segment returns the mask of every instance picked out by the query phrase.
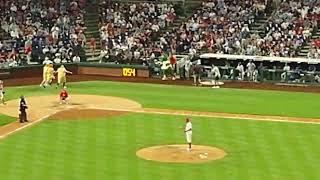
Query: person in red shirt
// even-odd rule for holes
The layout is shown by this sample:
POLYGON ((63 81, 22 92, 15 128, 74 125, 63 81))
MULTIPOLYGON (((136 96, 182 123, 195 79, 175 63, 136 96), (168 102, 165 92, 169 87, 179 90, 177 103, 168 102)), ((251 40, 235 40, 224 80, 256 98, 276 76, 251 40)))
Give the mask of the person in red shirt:
POLYGON ((172 69, 172 73, 171 71, 172 75, 172 80, 175 80, 176 79, 177 65, 176 57, 172 54, 170 54, 169 59, 172 69))
POLYGON ((60 104, 65 104, 69 103, 67 102, 69 98, 68 93, 65 88, 61 90, 63 91, 60 92, 60 99, 59 97, 60 101, 60 104))

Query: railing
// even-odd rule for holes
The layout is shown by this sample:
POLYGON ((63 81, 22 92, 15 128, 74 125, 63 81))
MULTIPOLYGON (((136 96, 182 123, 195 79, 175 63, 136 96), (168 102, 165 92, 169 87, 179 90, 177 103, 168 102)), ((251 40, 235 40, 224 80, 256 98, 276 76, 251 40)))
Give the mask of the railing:
POLYGON ((278 57, 259 56, 240 55, 236 55, 220 54, 206 53, 208 54, 203 54, 199 57, 202 59, 217 59, 236 60, 245 60, 262 61, 273 62, 275 61, 285 63, 293 63, 291 62, 298 63, 317 64, 320 64, 320 59, 316 59, 298 58, 278 57))
MULTIPOLYGON (((220 80, 225 81, 251 81, 255 82, 284 83, 307 84, 311 83, 315 84, 316 83, 320 83, 320 71, 316 71, 298 70, 291 70, 287 71, 280 69, 255 69, 257 70, 252 73, 252 76, 247 76, 248 72, 247 71, 243 72, 245 74, 243 79, 242 75, 241 77, 241 72, 239 72, 235 67, 218 66, 221 74, 221 76, 220 80)), ((210 80, 214 79, 212 74, 210 74, 211 68, 210 66, 204 66, 204 70, 202 75, 202 79, 212 81, 210 80)))
POLYGON ((320 59, 295 58, 281 57, 254 56, 243 55, 239 55, 217 54, 207 53, 200 56, 202 62, 204 66, 203 78, 210 78, 210 72, 212 63, 213 64, 219 67, 221 74, 222 80, 244 80, 264 82, 274 82, 297 83, 320 83, 320 59), (246 64, 250 59, 256 66, 254 73, 254 77, 247 76, 248 71, 246 69, 246 64), (245 67, 245 72, 239 72, 235 67, 240 63, 245 67), (291 70, 284 70, 283 68, 285 64, 289 65, 291 70), (245 78, 241 77, 240 73, 244 73, 246 75, 245 78))
POLYGON ((183 5, 185 4, 185 0, 156 0, 152 1, 144 0, 111 0, 111 2, 115 2, 128 3, 169 3, 173 4, 182 3, 183 5))

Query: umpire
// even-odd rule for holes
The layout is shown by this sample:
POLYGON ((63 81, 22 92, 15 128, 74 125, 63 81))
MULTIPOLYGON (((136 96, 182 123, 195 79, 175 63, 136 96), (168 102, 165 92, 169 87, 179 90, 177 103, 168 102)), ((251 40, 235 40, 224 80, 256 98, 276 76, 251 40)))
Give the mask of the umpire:
POLYGON ((28 122, 27 117, 26 109, 28 109, 27 104, 26 106, 26 102, 24 96, 21 96, 20 99, 19 106, 20 104, 19 110, 20 114, 19 115, 19 119, 20 123, 28 122))

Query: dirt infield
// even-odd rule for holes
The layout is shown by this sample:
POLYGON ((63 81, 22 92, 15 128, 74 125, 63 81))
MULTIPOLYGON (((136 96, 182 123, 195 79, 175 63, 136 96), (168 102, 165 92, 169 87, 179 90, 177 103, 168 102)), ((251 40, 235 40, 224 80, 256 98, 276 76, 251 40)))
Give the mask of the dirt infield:
POLYGON ((188 151, 186 150, 187 146, 185 145, 162 145, 160 146, 155 146, 141 149, 136 152, 136 155, 141 158, 147 160, 160 162, 175 163, 203 163, 207 162, 224 158, 227 154, 224 150, 214 147, 198 145, 193 145, 192 150, 193 151, 188 151))
POLYGON ((124 114, 126 114, 126 112, 120 111, 114 111, 98 109, 79 109, 74 108, 63 111, 60 111, 52 115, 47 118, 49 120, 90 120, 103 117, 109 118, 107 117, 118 116, 124 114))
MULTIPOLYGON (((85 95, 72 95, 69 102, 70 103, 66 104, 60 105, 57 96, 26 97, 26 100, 29 108, 28 111, 28 117, 29 123, 20 124, 18 121, 4 126, 0 127, 0 139, 6 137, 6 136, 30 126, 41 121, 49 118, 51 119, 56 118, 60 119, 65 118, 88 118, 88 119, 92 118, 123 114, 124 112, 119 111, 115 112, 113 109, 117 110, 121 109, 125 109, 133 112, 138 109, 141 109, 142 107, 139 103, 127 99, 114 97, 105 96, 85 95), (96 111, 92 111, 93 108, 96 111)), ((19 100, 12 100, 7 102, 7 105, 0 107, 0 113, 9 116, 18 118, 18 105, 19 100)))

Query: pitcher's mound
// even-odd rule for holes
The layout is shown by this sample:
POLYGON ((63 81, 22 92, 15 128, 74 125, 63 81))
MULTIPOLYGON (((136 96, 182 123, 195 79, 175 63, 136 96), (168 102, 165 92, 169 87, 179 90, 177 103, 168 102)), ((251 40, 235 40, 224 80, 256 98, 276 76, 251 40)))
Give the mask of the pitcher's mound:
POLYGON ((142 149, 141 149, 135 154, 139 157, 143 159, 154 161, 162 162, 175 163, 204 163, 210 161, 221 159, 226 156, 226 152, 224 150, 214 147, 197 145, 193 145, 191 151, 187 151, 187 145, 164 145, 160 146, 155 146, 142 149))

